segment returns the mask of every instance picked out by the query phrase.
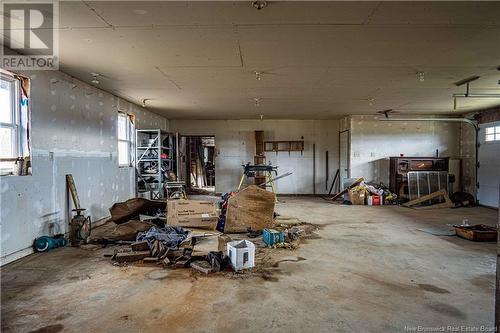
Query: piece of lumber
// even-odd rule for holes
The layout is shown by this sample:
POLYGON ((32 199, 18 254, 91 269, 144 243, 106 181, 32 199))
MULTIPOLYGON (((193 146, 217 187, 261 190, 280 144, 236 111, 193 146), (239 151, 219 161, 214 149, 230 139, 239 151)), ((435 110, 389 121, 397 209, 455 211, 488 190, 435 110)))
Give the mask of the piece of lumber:
POLYGON ((275 194, 259 187, 254 185, 250 185, 229 199, 224 230, 224 233, 237 233, 246 232, 249 227, 253 230, 258 231, 272 226, 276 198, 275 194))
POLYGON ((346 193, 351 189, 358 185, 363 181, 364 181, 364 178, 361 177, 361 178, 356 179, 352 184, 343 190, 334 195, 331 199, 333 201, 334 201, 346 193))
POLYGON ((137 252, 117 253, 114 258, 116 262, 132 262, 141 260, 147 257, 150 257, 150 252, 148 251, 135 251, 137 252))
POLYGON ((132 250, 135 251, 149 251, 149 246, 147 241, 139 241, 141 242, 137 242, 133 243, 130 245, 132 250))
POLYGON ((76 209, 80 209, 80 203, 78 195, 72 174, 67 174, 66 176, 66 180, 68 188, 72 198, 75 210, 76 209))
POLYGON ((407 202, 403 204, 404 207, 408 207, 411 208, 414 206, 430 200, 442 196, 446 202, 437 204, 421 207, 417 208, 420 209, 427 209, 446 208, 450 208, 454 206, 448 195, 446 190, 442 189, 441 190, 434 192, 416 199, 407 202))
POLYGON ((206 261, 192 261, 190 265, 191 268, 205 274, 208 274, 213 273, 213 270, 210 264, 206 261))
POLYGON ((143 259, 143 262, 146 263, 157 263, 159 260, 159 258, 153 257, 147 257, 143 259))

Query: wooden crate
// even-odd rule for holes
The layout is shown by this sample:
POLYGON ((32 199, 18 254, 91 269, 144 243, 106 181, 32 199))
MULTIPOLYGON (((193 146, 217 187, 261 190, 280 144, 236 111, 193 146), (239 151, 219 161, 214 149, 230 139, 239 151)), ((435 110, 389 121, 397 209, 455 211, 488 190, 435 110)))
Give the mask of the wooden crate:
POLYGON ((487 225, 479 224, 480 225, 468 226, 462 226, 456 225, 454 226, 457 236, 466 239, 473 241, 480 242, 492 241, 496 241, 497 237, 497 229, 493 227, 487 225))

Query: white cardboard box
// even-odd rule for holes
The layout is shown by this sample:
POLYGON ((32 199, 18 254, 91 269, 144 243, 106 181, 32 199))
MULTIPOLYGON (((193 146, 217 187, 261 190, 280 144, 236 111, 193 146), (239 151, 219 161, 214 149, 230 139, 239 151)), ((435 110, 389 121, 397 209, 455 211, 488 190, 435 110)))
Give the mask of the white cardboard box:
POLYGON ((229 257, 234 270, 237 271, 254 267, 255 251, 255 246, 252 242, 245 240, 240 240, 227 243, 227 253, 229 257))

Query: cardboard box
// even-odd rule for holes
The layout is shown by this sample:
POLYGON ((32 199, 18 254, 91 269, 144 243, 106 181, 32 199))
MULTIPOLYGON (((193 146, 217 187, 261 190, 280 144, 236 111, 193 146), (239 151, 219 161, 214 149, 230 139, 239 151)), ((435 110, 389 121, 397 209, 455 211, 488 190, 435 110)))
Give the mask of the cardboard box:
POLYGON ((167 203, 167 224, 177 226, 215 230, 217 225, 219 215, 215 203, 207 201, 189 200, 169 200, 167 203))
POLYGON ((365 205, 365 200, 366 192, 364 188, 362 187, 358 187, 358 186, 351 189, 349 190, 349 194, 350 200, 353 205, 365 205))

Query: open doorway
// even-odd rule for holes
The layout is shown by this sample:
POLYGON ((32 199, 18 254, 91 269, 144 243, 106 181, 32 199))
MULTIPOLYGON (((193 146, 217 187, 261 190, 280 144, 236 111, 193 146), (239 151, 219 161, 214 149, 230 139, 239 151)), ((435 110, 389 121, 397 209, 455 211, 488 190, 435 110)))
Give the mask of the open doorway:
POLYGON ((181 172, 186 183, 187 191, 193 193, 201 193, 206 194, 215 192, 215 136, 182 136, 181 140, 182 160, 186 162, 182 164, 184 169, 181 172))

